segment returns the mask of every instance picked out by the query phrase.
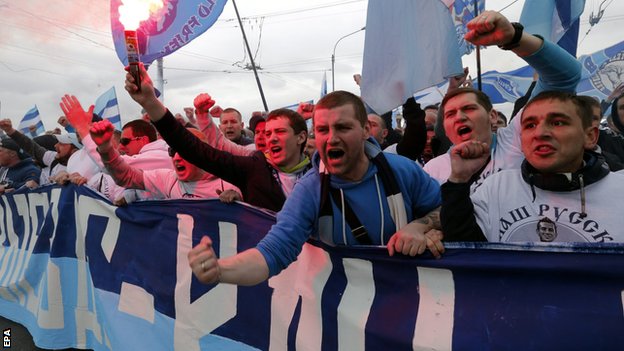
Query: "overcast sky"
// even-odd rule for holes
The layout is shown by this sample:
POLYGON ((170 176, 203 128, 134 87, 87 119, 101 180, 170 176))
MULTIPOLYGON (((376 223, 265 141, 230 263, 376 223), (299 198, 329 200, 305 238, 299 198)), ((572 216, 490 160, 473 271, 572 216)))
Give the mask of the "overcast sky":
MULTIPOLYGON (((94 103, 97 97, 112 86, 116 86, 123 123, 140 117, 140 107, 130 99, 123 88, 125 72, 114 50, 110 32, 109 0, 24 0, 18 1, 0 0, 0 118, 11 118, 16 126, 25 113, 36 104, 41 112, 46 129, 57 127, 56 121, 62 113, 58 104, 63 93, 75 94, 86 106, 94 103)), ((252 50, 256 53, 256 65, 260 67, 260 77, 269 110, 319 97, 323 72, 327 72, 328 90, 332 90, 331 55, 338 39, 365 26, 367 0, 272 0, 268 1, 236 0, 252 50)), ((230 0, 216 24, 193 42, 164 59, 165 103, 173 112, 182 112, 183 107, 192 105, 193 97, 202 92, 207 92, 223 107, 237 107, 243 114, 244 120, 248 120, 252 111, 264 109, 252 71, 243 69, 249 61, 244 49, 241 32, 230 0)), ((578 55, 587 54, 623 41, 624 0, 587 0, 581 22, 578 55), (590 13, 597 13, 600 3, 607 7, 603 19, 587 34, 590 13)), ((342 40, 336 47, 335 88, 360 93, 351 76, 361 71, 365 32, 361 31, 342 40)), ((482 72, 491 70, 506 71, 525 65, 523 61, 515 58, 513 54, 493 48, 482 51, 482 72)), ((502 13, 512 20, 518 20, 524 0, 487 0, 485 8, 497 11, 507 7, 502 13)), ((476 75, 475 54, 463 57, 463 63, 476 75)), ((156 76, 155 70, 150 68, 150 75, 156 76)))

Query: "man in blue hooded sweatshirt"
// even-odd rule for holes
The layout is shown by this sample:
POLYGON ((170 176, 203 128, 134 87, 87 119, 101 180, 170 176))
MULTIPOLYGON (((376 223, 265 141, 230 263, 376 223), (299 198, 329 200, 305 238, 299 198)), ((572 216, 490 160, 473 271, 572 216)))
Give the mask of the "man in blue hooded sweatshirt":
POLYGON ((188 253, 189 263, 196 277, 204 283, 222 282, 243 285, 255 285, 278 273, 295 260, 307 239, 311 236, 331 245, 386 245, 390 256, 396 252, 412 256, 423 253, 427 248, 437 257, 444 250, 440 242, 439 221, 440 192, 437 182, 431 178, 414 162, 401 156, 382 153, 379 146, 370 135, 370 126, 363 103, 359 97, 344 91, 336 91, 325 96, 316 105, 313 117, 317 151, 312 161, 314 169, 300 179, 277 216, 277 222, 257 246, 231 257, 217 259, 210 239, 206 237, 188 253))

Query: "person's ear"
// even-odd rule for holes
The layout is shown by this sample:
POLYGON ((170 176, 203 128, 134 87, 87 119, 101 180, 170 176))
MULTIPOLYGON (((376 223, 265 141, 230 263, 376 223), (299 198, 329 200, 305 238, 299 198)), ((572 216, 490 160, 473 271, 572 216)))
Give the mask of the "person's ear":
POLYGON ((585 129, 584 142, 584 149, 589 150, 593 150, 595 147, 598 141, 599 134, 599 130, 596 126, 591 126, 585 129))

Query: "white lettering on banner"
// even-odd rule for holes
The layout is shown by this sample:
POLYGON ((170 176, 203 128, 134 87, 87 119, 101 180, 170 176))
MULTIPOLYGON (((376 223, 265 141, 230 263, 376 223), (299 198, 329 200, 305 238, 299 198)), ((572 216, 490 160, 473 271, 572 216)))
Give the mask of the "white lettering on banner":
POLYGON ((35 291, 27 280, 21 280, 20 287, 26 292, 27 298, 27 303, 25 307, 36 317, 38 325, 42 328, 51 329, 60 329, 64 328, 64 309, 60 273, 59 267, 49 259, 44 274, 35 291), (46 293, 47 298, 47 309, 42 306, 41 299, 46 293))
POLYGON ((59 201, 61 193, 61 188, 53 188, 50 193, 50 205, 51 203, 50 211, 50 215, 52 219, 53 225, 53 233, 50 239, 51 244, 56 236, 58 218, 59 218, 58 209, 59 201))
POLYGON ((154 301, 154 296, 141 287, 136 285, 125 282, 122 282, 119 301, 118 310, 128 314, 142 319, 154 325, 155 312, 154 301))
MULTIPOLYGON (((177 268, 176 266, 177 280, 175 291, 175 304, 176 316, 174 328, 174 349, 179 350, 185 350, 190 351, 199 350, 199 339, 208 334, 235 316, 237 312, 237 286, 230 284, 220 284, 214 287, 191 304, 190 300, 191 292, 192 271, 189 265, 187 255, 192 247, 192 234, 194 226, 193 218, 185 214, 178 214, 177 268)), ((218 257, 228 257, 237 254, 237 225, 227 222, 219 222, 219 250, 218 257)))
POLYGON ((624 291, 623 289, 621 293, 622 299, 622 303, 623 313, 624 311, 624 291))
POLYGON ((86 249, 85 240, 88 230, 88 224, 90 216, 100 216, 108 219, 102 240, 102 248, 106 256, 109 249, 107 258, 109 261, 119 236, 121 221, 115 214, 116 207, 109 205, 103 201, 87 196, 79 196, 75 195, 74 203, 77 204, 75 213, 76 229, 76 234, 77 280, 77 305, 75 311, 76 325, 77 345, 86 345, 86 331, 89 330, 93 333, 99 343, 103 341, 105 332, 98 322, 94 292, 92 288, 93 284, 86 259, 86 249))
MULTIPOLYGON (((21 249, 18 250, 20 253, 17 260, 16 275, 10 279, 9 284, 15 284, 20 287, 24 285, 19 283, 24 279, 26 268, 40 233, 43 221, 40 222, 37 210, 38 206, 43 209, 44 219, 48 209, 49 203, 47 193, 27 193, 27 199, 25 195, 18 196, 14 196, 18 211, 24 222, 24 236, 22 240, 21 249)), ((17 291, 21 305, 26 305, 23 299, 27 297, 27 293, 26 290, 22 292, 17 291)))
POLYGON ((338 325, 338 350, 365 350, 365 331, 372 304, 375 294, 375 284, 373 275, 372 262, 359 259, 343 259, 343 264, 347 280, 347 284, 338 309, 337 323, 338 325))
POLYGON ((4 212, 4 217, 2 222, 3 230, 7 235, 10 248, 4 257, 2 265, 0 268, 0 286, 10 286, 10 277, 14 270, 18 253, 19 238, 14 229, 12 212, 11 208, 7 202, 7 197, 3 196, 1 198, 3 202, 5 211, 4 212))
POLYGON ((110 264, 119 235, 121 221, 115 214, 116 207, 108 204, 103 201, 87 196, 80 196, 76 202, 80 211, 76 211, 76 229, 77 233, 76 248, 76 255, 80 260, 85 258, 84 249, 85 251, 84 239, 86 235, 88 222, 90 216, 95 215, 105 217, 108 219, 102 238, 101 246, 105 256, 110 264))
POLYGON ((270 350, 281 350, 286 349, 289 328, 299 297, 302 297, 301 311, 296 339, 296 349, 301 350, 320 350, 322 339, 321 297, 323 289, 333 268, 327 252, 313 245, 305 244, 297 260, 278 275, 273 277, 269 281, 269 286, 274 289, 271 301, 271 339, 270 350))
POLYGON ((455 289, 452 271, 445 269, 418 267, 419 295, 420 295, 418 311, 413 342, 413 350, 452 350, 452 345, 453 329, 454 323, 455 289))
MULTIPOLYGON (((16 251, 17 253, 13 266, 11 269, 11 273, 8 278, 7 285, 12 285, 17 284, 18 280, 19 274, 25 267, 24 257, 27 251, 28 243, 32 235, 31 223, 28 203, 24 194, 17 194, 13 196, 13 198, 16 205, 17 214, 22 218, 24 229, 22 235, 22 243, 19 245, 20 249, 16 251)), ((20 293, 15 285, 15 290, 21 305, 25 305, 24 294, 20 293)))

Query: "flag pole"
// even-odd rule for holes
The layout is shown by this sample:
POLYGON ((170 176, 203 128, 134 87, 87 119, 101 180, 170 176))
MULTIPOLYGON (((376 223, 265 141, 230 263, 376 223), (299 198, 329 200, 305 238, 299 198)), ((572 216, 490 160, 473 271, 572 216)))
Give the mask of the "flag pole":
POLYGON ((263 91, 259 78, 253 56, 251 52, 241 20, 236 4, 235 0, 232 1, 236 14, 241 30, 245 45, 250 58, 251 63, 255 77, 261 97, 265 111, 268 112, 268 108, 263 91))
MULTIPOLYGON (((476 54, 477 76, 477 87, 479 91, 482 91, 482 82, 481 67, 480 46, 476 44, 476 54)), ((478 0, 474 0, 474 16, 476 19, 479 15, 478 0)))

